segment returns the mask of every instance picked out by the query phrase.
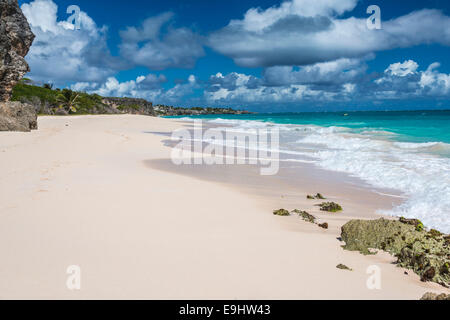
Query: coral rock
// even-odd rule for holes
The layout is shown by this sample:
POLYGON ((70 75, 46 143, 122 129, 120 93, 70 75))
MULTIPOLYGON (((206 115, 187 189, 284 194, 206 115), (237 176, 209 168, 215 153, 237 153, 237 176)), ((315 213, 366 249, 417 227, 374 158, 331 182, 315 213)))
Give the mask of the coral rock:
POLYGON ((297 209, 295 209, 292 213, 296 214, 304 220, 311 223, 315 223, 316 217, 312 215, 305 211, 301 211, 297 209))
POLYGON ((448 295, 444 293, 439 295, 434 293, 428 292, 429 293, 425 293, 422 297, 421 300, 450 300, 450 295, 448 295))
POLYGON ((34 107, 28 104, 24 104, 19 102, 0 102, 0 131, 18 131, 27 132, 31 130, 37 129, 37 115, 34 107))
POLYGON ((18 0, 0 0, 0 101, 9 101, 11 97, 11 93, 13 88, 22 77, 29 71, 29 67, 24 58, 28 52, 31 45, 35 37, 31 30, 29 25, 18 4, 18 0))
POLYGON ((358 251, 364 254, 371 254, 370 249, 379 249, 388 252, 397 257, 397 262, 398 266, 410 269, 420 276, 423 281, 433 281, 447 287, 450 285, 450 275, 449 270, 450 260, 450 247, 445 244, 444 235, 432 237, 427 233, 417 230, 416 224, 384 219, 367 221, 365 220, 352 220, 343 226, 341 236, 346 245, 343 248, 347 250, 358 251))
POLYGON ((353 270, 345 265, 341 264, 339 264, 335 267, 342 270, 344 270, 353 271, 353 270))
POLYGON ((278 209, 280 210, 276 210, 272 213, 275 215, 280 216, 290 216, 290 214, 288 210, 282 209, 278 209))
POLYGON ((339 204, 332 202, 326 202, 319 205, 321 211, 334 212, 338 212, 343 210, 343 209, 339 204))

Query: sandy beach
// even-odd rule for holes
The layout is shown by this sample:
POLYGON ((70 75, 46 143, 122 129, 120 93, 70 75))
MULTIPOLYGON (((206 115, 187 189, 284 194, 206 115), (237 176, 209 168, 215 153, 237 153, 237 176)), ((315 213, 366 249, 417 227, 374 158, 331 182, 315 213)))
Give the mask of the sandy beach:
POLYGON ((385 253, 369 256, 343 250, 339 239, 341 226, 352 218, 377 218, 376 209, 391 207, 395 199, 347 184, 339 186, 340 177, 305 165, 295 170, 302 179, 300 184, 277 177, 261 178, 253 168, 242 166, 219 166, 175 167, 170 161, 171 148, 163 142, 171 131, 186 125, 178 121, 153 117, 126 115, 99 116, 39 117, 39 130, 29 133, 0 132, 0 299, 418 299, 426 292, 450 292, 438 284, 421 282, 418 275, 394 266, 395 258, 385 253), (272 211, 279 208, 307 210, 331 226, 327 231, 295 217, 274 217, 272 211), (305 196, 315 192, 322 192, 343 205, 346 210, 338 214, 322 213, 305 196), (381 267, 382 290, 368 290, 366 283, 369 276, 366 271, 372 264, 381 267), (67 287, 67 266, 81 266, 81 290, 70 291, 67 287), (353 268, 351 272, 335 268, 341 263, 353 268))

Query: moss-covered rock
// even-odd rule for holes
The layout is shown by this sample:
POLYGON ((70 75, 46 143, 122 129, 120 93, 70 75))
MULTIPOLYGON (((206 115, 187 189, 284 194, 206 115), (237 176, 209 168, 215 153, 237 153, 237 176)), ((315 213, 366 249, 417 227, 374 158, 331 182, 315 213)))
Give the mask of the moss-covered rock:
POLYGON ((342 264, 339 264, 335 267, 342 270, 354 271, 352 269, 347 266, 342 264))
POLYGON ((398 220, 402 223, 412 225, 416 228, 416 231, 420 231, 420 232, 424 230, 425 228, 423 224, 420 220, 416 219, 409 219, 402 217, 398 220))
POLYGON ((297 209, 295 209, 292 213, 296 214, 304 220, 311 223, 315 223, 316 219, 316 217, 312 215, 305 211, 301 211, 297 209))
POLYGON ((426 292, 420 300, 429 300, 427 301, 436 300, 450 300, 450 295, 444 293, 439 295, 434 293, 428 292, 427 294, 426 292))
POLYGON ((307 199, 313 200, 317 199, 321 200, 325 200, 326 199, 321 193, 317 193, 315 196, 309 195, 307 195, 307 199))
POLYGON ((341 238, 347 243, 343 246, 345 250, 359 251, 364 254, 371 254, 370 249, 380 249, 390 253, 398 258, 397 264, 402 267, 411 269, 416 273, 421 276, 422 281, 433 281, 449 287, 450 281, 449 267, 450 261, 450 246, 446 245, 445 238, 447 236, 442 235, 438 236, 434 232, 432 237, 428 232, 418 231, 416 227, 422 223, 389 220, 385 219, 379 219, 370 221, 362 220, 352 220, 342 227, 341 238))
POLYGON ((434 229, 431 229, 428 233, 430 236, 434 238, 443 236, 444 235, 440 232, 434 229))
POLYGON ((290 214, 288 210, 282 209, 278 209, 280 210, 276 210, 272 213, 275 215, 280 216, 290 216, 290 214))
POLYGON ((343 208, 338 204, 334 202, 325 202, 319 205, 321 211, 332 212, 338 212, 343 210, 343 208))

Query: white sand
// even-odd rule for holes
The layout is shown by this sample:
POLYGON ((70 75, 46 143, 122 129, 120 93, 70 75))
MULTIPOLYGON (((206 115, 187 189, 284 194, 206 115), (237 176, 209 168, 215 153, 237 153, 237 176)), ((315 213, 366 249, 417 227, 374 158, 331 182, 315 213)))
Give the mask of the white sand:
POLYGON ((403 270, 392 264, 395 259, 386 254, 368 257, 342 250, 338 240, 339 228, 347 219, 343 214, 326 217, 332 228, 326 231, 293 217, 288 218, 274 217, 268 208, 278 207, 225 184, 202 180, 149 167, 146 162, 150 160, 169 158, 170 149, 161 142, 166 137, 148 133, 170 131, 182 125, 170 120, 128 115, 120 116, 40 117, 38 131, 30 133, 0 133, 0 298, 87 299, 379 299, 419 299, 426 291, 449 292, 435 283, 422 283, 411 271, 407 277, 403 270), (82 271, 80 291, 71 291, 66 288, 66 267, 79 264, 82 271), (374 263, 382 269, 382 290, 368 290, 366 268, 374 263), (353 272, 335 269, 340 262, 354 268, 353 272))

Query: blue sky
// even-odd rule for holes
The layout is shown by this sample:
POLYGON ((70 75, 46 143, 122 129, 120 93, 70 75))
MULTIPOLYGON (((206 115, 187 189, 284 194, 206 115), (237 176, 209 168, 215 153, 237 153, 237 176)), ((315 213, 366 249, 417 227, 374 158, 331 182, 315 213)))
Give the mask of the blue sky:
POLYGON ((109 96, 142 97, 155 103, 183 106, 227 106, 252 110, 277 112, 290 111, 427 109, 450 109, 450 3, 444 0, 401 0, 391 1, 341 0, 241 1, 195 0, 172 1, 112 0, 18 0, 37 37, 27 59, 32 71, 28 76, 38 83, 52 82, 57 86, 109 96), (379 5, 381 12, 381 30, 370 30, 367 26, 367 8, 371 5, 379 5), (66 8, 76 4, 80 9, 80 31, 67 21, 66 8))

